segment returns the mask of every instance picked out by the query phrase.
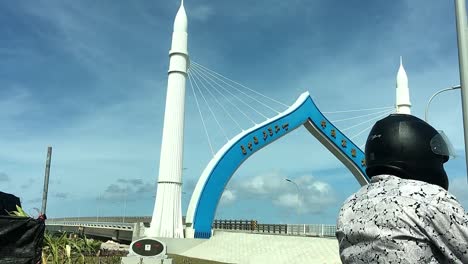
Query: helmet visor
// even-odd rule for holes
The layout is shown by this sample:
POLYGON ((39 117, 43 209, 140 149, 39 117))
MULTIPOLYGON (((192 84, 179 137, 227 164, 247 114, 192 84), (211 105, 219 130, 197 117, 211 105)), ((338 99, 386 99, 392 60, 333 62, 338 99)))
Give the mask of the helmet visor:
POLYGON ((455 158, 455 151, 450 141, 446 135, 442 130, 438 130, 439 133, 432 138, 430 142, 430 145, 433 153, 440 155, 447 156, 451 159, 451 158, 455 158))

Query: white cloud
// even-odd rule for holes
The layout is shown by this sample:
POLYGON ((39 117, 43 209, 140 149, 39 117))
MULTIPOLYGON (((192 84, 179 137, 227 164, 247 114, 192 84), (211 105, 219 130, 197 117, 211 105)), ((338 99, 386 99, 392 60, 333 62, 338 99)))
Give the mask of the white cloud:
POLYGON ((323 182, 315 182, 312 184, 312 188, 320 192, 321 193, 328 193, 330 191, 330 187, 327 183, 323 182))
POLYGON ((155 184, 145 182, 141 179, 125 179, 119 178, 115 182, 108 185, 103 194, 101 194, 96 198, 101 199, 112 201, 120 201, 124 200, 133 201, 143 196, 147 196, 150 194, 152 194, 155 189, 155 184))
POLYGON ((292 179, 278 170, 266 173, 260 174, 247 181, 243 181, 243 183, 234 182, 233 185, 238 191, 238 197, 254 197, 271 201, 275 205, 286 208, 294 209, 303 214, 313 212, 320 212, 336 202, 335 194, 332 188, 328 183, 318 180, 311 175, 305 175, 293 178, 291 183, 284 179, 292 179))
POLYGON ((10 179, 9 175, 3 172, 0 172, 0 182, 6 182, 10 181, 10 179))
POLYGON ((328 183, 316 179, 311 175, 303 175, 303 176, 295 178, 294 181, 298 186, 299 198, 297 203, 300 207, 297 207, 298 212, 303 213, 318 212, 323 211, 326 207, 331 205, 336 202, 336 198, 332 188, 328 183))
POLYGON ((62 192, 58 192, 54 194, 54 197, 61 199, 65 199, 68 198, 69 194, 67 193, 62 192))
POLYGON ((237 198, 236 192, 235 190, 231 190, 225 189, 225 190, 222 195, 221 198, 220 202, 224 204, 226 204, 234 202, 237 198))
POLYGON ((284 207, 295 208, 301 208, 299 207, 303 206, 303 202, 298 194, 286 193, 281 195, 277 198, 277 199, 273 201, 276 204, 284 207))
POLYGON ((281 179, 282 175, 277 172, 269 172, 267 173, 258 175, 254 177, 248 181, 242 184, 241 188, 245 191, 252 194, 268 194, 275 191, 279 190, 282 186, 280 185, 284 185, 281 179))
POLYGON ((0 119, 4 120, 8 120, 16 118, 21 117, 21 115, 29 111, 40 111, 33 99, 31 93, 26 89, 20 85, 16 84, 7 87, 3 87, 10 93, 6 96, 2 96, 0 99, 0 119))
POLYGON ((202 6, 197 6, 193 8, 190 9, 190 13, 188 14, 191 20, 192 19, 202 21, 204 22, 205 21, 214 14, 214 10, 212 6, 204 5, 200 5, 202 6))

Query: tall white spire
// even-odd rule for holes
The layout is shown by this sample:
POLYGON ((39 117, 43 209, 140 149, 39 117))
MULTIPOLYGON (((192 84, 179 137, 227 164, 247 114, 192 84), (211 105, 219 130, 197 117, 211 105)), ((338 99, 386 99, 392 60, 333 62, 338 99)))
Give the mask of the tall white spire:
POLYGON ((174 32, 187 32, 188 25, 188 21, 187 17, 183 3, 183 0, 182 0, 181 4, 175 18, 174 25, 174 32))
POLYGON ((185 235, 183 233, 181 199, 182 187, 183 150, 184 132, 185 90, 189 60, 187 47, 188 45, 188 36, 187 31, 188 25, 186 13, 182 2, 175 18, 171 49, 169 53, 169 64, 167 92, 160 160, 156 199, 150 227, 147 231, 146 235, 150 237, 160 237, 181 238, 185 235))
POLYGON ((400 64, 396 80, 396 111, 397 113, 406 114, 411 114, 411 106, 410 99, 408 82, 408 78, 402 62, 402 57, 400 57, 400 64))

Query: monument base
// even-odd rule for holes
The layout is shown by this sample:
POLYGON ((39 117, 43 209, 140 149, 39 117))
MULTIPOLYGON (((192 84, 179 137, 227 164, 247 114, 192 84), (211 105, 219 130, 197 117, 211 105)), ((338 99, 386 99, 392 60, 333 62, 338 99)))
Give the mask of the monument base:
POLYGON ((123 264, 173 264, 172 259, 168 258, 154 257, 134 256, 128 256, 126 257, 122 257, 121 262, 123 264))
POLYGON ((129 254, 125 257, 122 258, 121 263, 126 264, 172 264, 172 259, 168 258, 166 254, 166 247, 165 243, 155 238, 148 237, 144 237, 133 241, 130 245, 129 250, 129 254))

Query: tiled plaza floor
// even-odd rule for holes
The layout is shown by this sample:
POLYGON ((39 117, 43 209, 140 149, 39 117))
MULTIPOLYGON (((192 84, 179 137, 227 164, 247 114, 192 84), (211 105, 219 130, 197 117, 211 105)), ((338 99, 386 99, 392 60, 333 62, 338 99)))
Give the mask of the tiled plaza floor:
POLYGON ((338 241, 334 238, 304 237, 292 236, 272 235, 240 233, 217 231, 212 238, 208 241, 188 250, 181 254, 186 256, 204 259, 214 260, 222 262, 247 264, 252 263, 258 264, 263 263, 273 264, 278 263, 341 263, 338 251, 338 241))

